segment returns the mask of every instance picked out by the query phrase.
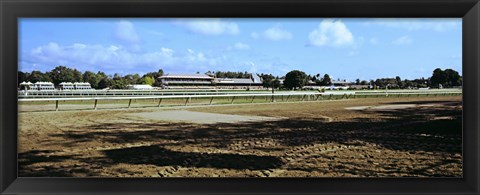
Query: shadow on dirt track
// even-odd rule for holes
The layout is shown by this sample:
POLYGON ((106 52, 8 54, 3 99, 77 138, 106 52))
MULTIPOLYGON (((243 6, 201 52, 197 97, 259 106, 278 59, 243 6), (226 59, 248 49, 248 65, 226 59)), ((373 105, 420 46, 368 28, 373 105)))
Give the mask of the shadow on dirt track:
MULTIPOLYGON (((413 108, 394 110, 375 110, 355 111, 367 114, 375 114, 380 118, 355 118, 349 121, 338 121, 328 122, 291 117, 292 118, 275 121, 264 121, 258 122, 207 124, 175 123, 107 123, 97 124, 84 128, 90 130, 67 131, 61 134, 54 134, 50 136, 64 138, 64 142, 60 143, 67 147, 96 140, 105 143, 122 144, 144 142, 156 142, 161 144, 105 150, 103 151, 104 157, 84 158, 74 155, 45 157, 40 154, 52 151, 31 151, 19 154, 20 175, 31 176, 70 176, 76 172, 89 171, 78 167, 61 167, 50 169, 29 170, 20 168, 39 162, 59 162, 71 159, 75 159, 85 163, 93 163, 99 166, 110 166, 117 163, 136 164, 147 164, 159 166, 207 167, 216 168, 261 170, 265 169, 280 168, 286 164, 279 156, 236 154, 234 150, 230 153, 184 152, 171 150, 166 147, 174 143, 178 146, 208 147, 225 150, 231 150, 231 145, 238 141, 265 140, 271 140, 272 144, 259 149, 264 151, 281 152, 283 147, 289 148, 319 144, 333 143, 345 145, 354 145, 360 143, 368 143, 387 149, 405 152, 431 152, 451 155, 461 153, 462 149, 462 110, 440 107, 430 107, 428 108, 413 108), (124 131, 128 130, 142 129, 138 131, 124 131)), ((397 173, 414 173, 425 176, 446 176, 441 173, 429 173, 428 170, 432 167, 450 163, 462 163, 447 160, 422 168, 409 170, 393 169, 386 167, 382 168, 384 174, 397 173)), ((335 165, 334 171, 353 173, 374 174, 365 169, 365 164, 348 163, 335 165)), ((313 168, 297 167, 288 169, 297 169, 307 171, 333 171, 313 168)), ((96 175, 96 172, 89 172, 88 175, 96 175)), ((255 144, 246 146, 252 148, 255 144)))

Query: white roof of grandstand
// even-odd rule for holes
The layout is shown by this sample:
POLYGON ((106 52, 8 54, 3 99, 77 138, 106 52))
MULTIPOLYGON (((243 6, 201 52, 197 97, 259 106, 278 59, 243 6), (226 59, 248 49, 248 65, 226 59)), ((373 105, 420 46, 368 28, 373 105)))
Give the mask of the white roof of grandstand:
POLYGON ((22 81, 24 82, 20 83, 20 85, 33 85, 33 83, 29 82, 22 81))
POLYGON ((78 85, 90 85, 90 83, 86 82, 76 82, 73 84, 78 85))
POLYGON ((73 85, 73 83, 69 82, 63 82, 58 85, 73 85))
POLYGON ((350 84, 350 82, 344 81, 330 81, 334 84, 350 84))
POLYGON ((262 81, 260 77, 255 73, 252 73, 252 77, 255 83, 262 83, 262 81))
POLYGON ((213 77, 203 74, 167 74, 160 77, 158 78, 179 78, 196 79, 213 79, 213 77))
POLYGON ((49 82, 37 82, 34 84, 48 84, 51 85, 49 84, 53 85, 53 83, 49 82))
POLYGON ((143 84, 135 84, 133 85, 128 85, 126 86, 137 87, 153 87, 151 85, 143 84))
POLYGON ((244 84, 252 84, 254 83, 252 79, 246 78, 219 78, 217 79, 219 83, 236 83, 241 84, 239 83, 244 84))

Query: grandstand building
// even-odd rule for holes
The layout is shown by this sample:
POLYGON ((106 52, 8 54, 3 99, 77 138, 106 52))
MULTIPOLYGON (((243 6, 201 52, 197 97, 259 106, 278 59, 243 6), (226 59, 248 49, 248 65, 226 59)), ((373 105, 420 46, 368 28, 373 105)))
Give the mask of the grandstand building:
POLYGON ((54 84, 50 82, 38 82, 34 83, 34 84, 32 88, 34 90, 47 91, 51 91, 55 90, 54 84))
POLYGON ((215 78, 211 76, 204 74, 168 74, 158 78, 162 84, 162 88, 173 89, 206 89, 204 88, 213 89, 262 89, 262 82, 260 78, 255 74, 253 74, 252 78, 215 78))
POLYGON ((332 85, 330 87, 331 89, 338 90, 345 90, 349 88, 351 84, 351 83, 346 81, 346 80, 341 81, 339 80, 335 81, 333 80, 331 81, 332 85))
POLYGON ((59 84, 59 89, 62 90, 75 90, 74 84, 70 82, 63 82, 59 84))
POLYGON ((226 89, 262 89, 263 87, 261 79, 255 74, 253 74, 252 78, 216 78, 214 79, 215 85, 217 88, 226 89))
POLYGON ((76 82, 74 83, 73 83, 75 90, 95 90, 91 87, 90 83, 86 82, 76 82))
POLYGON ((167 74, 160 77, 159 78, 162 84, 163 89, 164 88, 192 88, 203 87, 208 86, 208 87, 212 86, 212 83, 214 79, 213 77, 203 74, 167 74))
POLYGON ((27 82, 23 81, 23 82, 19 84, 19 90, 29 90, 33 88, 34 84, 30 82, 27 82))

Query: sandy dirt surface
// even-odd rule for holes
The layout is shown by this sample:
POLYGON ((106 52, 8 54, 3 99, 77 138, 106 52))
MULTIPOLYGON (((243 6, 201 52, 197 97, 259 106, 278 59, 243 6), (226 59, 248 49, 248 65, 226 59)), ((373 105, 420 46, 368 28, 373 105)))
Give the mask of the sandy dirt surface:
POLYGON ((211 113, 199 112, 184 110, 168 110, 170 111, 147 112, 129 114, 129 116, 136 117, 143 119, 157 120, 164 121, 184 122, 188 122, 202 124, 228 123, 248 122, 267 121, 279 120, 282 118, 269 117, 251 116, 247 116, 228 114, 219 114, 211 113))
POLYGON ((344 109, 351 110, 388 110, 403 109, 417 107, 432 107, 447 106, 451 105, 455 106, 456 103, 454 102, 437 102, 436 103, 432 103, 412 104, 400 104, 394 105, 396 104, 389 105, 369 106, 363 106, 347 107, 344 109))
POLYGON ((19 177, 47 176, 66 177, 462 177, 462 109, 460 96, 440 97, 378 98, 312 102, 245 105, 200 106, 191 108, 147 109, 140 108, 130 109, 45 112, 19 112, 19 177), (157 118, 163 111, 163 116, 175 115, 176 119, 192 114, 200 120, 206 120, 198 114, 207 113, 209 122, 181 121, 157 118), (233 115, 235 117, 271 117, 277 120, 253 120, 230 122, 223 120, 233 115), (394 106, 396 109, 369 109, 376 106, 394 106), (362 106, 368 109, 346 109, 362 106), (414 105, 400 108, 393 105, 414 105))

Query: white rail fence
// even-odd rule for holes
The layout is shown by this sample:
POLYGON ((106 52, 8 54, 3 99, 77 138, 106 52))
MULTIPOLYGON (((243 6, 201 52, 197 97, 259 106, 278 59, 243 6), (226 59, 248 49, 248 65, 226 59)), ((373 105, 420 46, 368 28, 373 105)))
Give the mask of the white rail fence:
MULTIPOLYGON (((77 97, 97 97, 95 96, 104 97, 127 96, 148 96, 181 95, 214 95, 237 94, 271 94, 271 91, 266 90, 260 91, 227 91, 223 90, 199 91, 172 91, 144 90, 102 90, 80 91, 71 91, 67 90, 63 91, 55 90, 57 91, 18 91, 17 97, 22 98, 57 98, 66 97, 70 98, 77 97)), ((363 94, 394 93, 430 93, 437 92, 441 93, 458 92, 462 91, 459 89, 433 89, 429 90, 371 90, 339 91, 328 91, 324 93, 350 93, 354 92, 359 94, 363 94)), ((277 91, 274 93, 288 93, 286 94, 295 93, 318 93, 318 91, 277 91)))
POLYGON ((367 93, 359 93, 344 91, 346 92, 333 92, 317 93, 313 92, 303 93, 281 93, 269 94, 263 93, 253 94, 231 94, 209 95, 170 95, 132 96, 127 97, 123 96, 119 97, 79 97, 63 98, 65 97, 57 98, 22 98, 18 99, 18 102, 46 102, 55 101, 55 110, 59 111, 59 102, 74 101, 94 101, 93 109, 96 110, 99 101, 124 100, 128 100, 128 108, 130 108, 133 100, 148 100, 146 99, 158 100, 157 108, 161 106, 164 99, 183 99, 186 101, 182 104, 186 106, 191 102, 192 98, 203 99, 208 100, 208 105, 212 105, 215 98, 231 98, 229 103, 233 104, 236 98, 252 98, 245 102, 248 103, 253 103, 256 98, 265 97, 265 102, 276 102, 277 99, 284 102, 295 101, 292 97, 297 97, 296 101, 312 101, 336 99, 361 98, 378 97, 395 97, 426 96, 437 96, 462 95, 462 91, 434 92, 427 93, 423 92, 418 93, 410 92, 389 92, 367 93))
MULTIPOLYGON (((33 90, 28 90, 26 93, 24 90, 18 91, 18 96, 35 98, 35 97, 48 96, 54 96, 58 97, 69 96, 121 96, 144 95, 210 95, 217 94, 215 95, 224 94, 239 94, 262 93, 271 93, 271 90, 252 90, 248 91, 244 90, 224 90, 219 89, 215 90, 183 90, 178 91, 172 90, 47 90, 43 91, 33 90)), ((281 92, 289 92, 287 91, 278 91, 281 92)))

